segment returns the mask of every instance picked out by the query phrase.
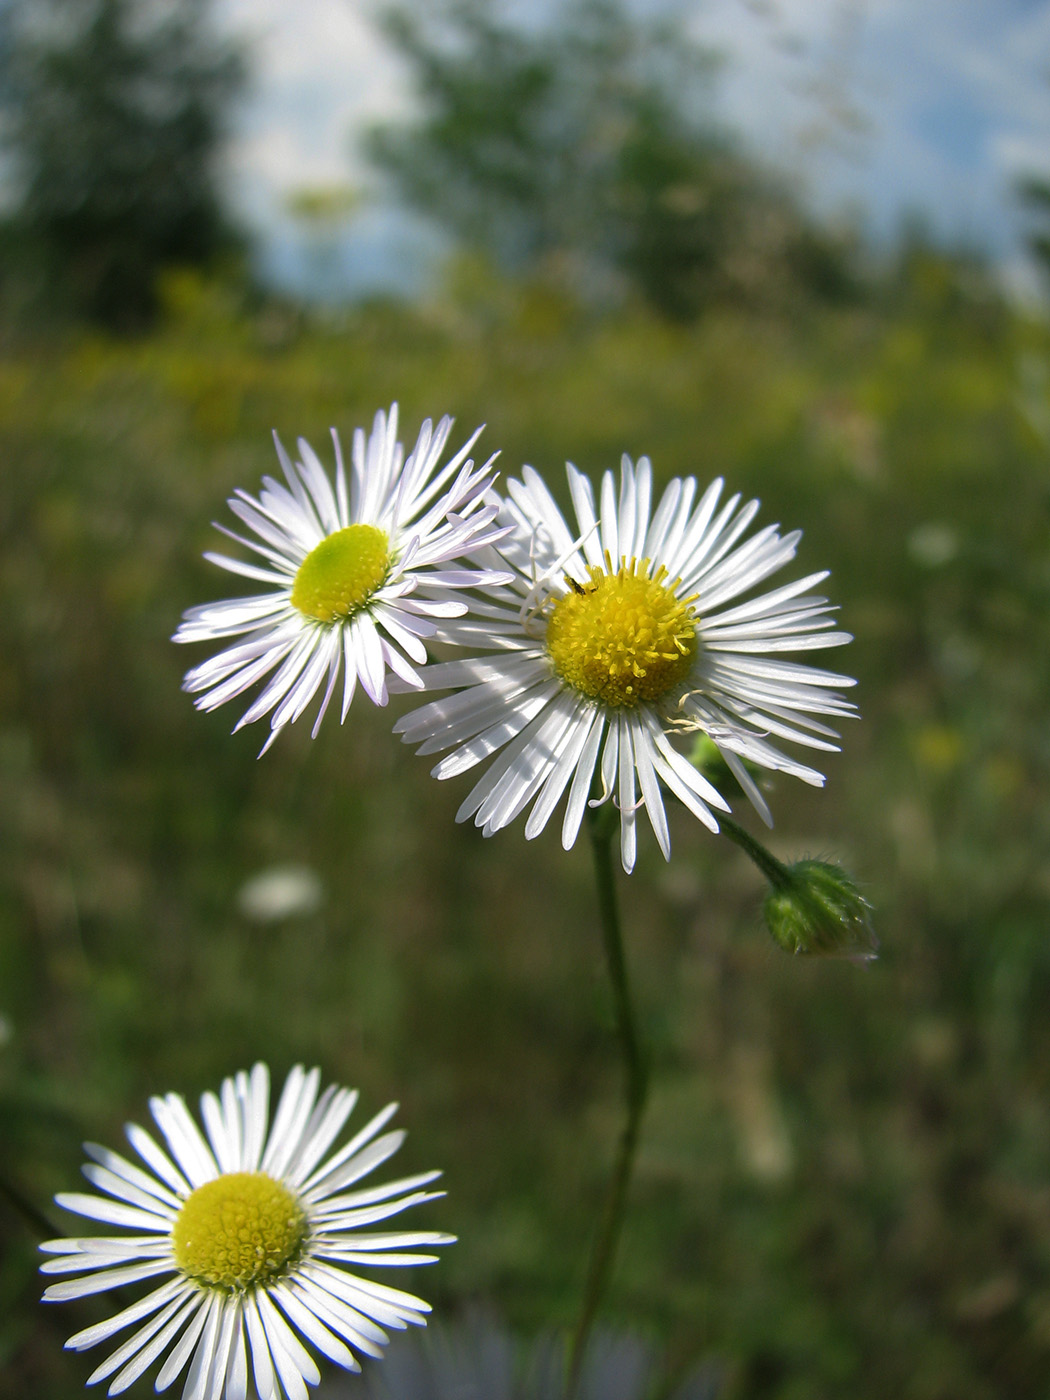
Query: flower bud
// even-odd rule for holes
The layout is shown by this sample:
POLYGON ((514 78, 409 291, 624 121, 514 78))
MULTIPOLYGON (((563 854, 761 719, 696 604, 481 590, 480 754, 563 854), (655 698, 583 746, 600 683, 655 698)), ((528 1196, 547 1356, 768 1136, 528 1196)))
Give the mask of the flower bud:
POLYGON ((859 891, 853 879, 841 866, 820 860, 804 859, 784 868, 783 879, 774 884, 764 903, 763 914, 774 940, 786 951, 795 954, 844 957, 856 962, 866 962, 877 955, 878 941, 871 923, 871 906, 859 891))

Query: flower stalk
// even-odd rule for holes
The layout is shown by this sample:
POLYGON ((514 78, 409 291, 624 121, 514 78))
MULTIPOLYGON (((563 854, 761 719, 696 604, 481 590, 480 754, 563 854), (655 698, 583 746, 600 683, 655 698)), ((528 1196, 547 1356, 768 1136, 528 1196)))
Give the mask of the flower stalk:
POLYGON ((571 1400, 576 1394, 588 1340, 599 1306, 609 1283, 625 1215, 627 1196, 635 1162, 648 1091, 649 1069, 634 1013, 615 882, 613 843, 618 827, 617 815, 610 802, 588 810, 588 827, 594 863, 602 937, 613 995, 615 1021, 624 1067, 625 1114, 617 1157, 591 1254, 581 1308, 571 1344, 566 1395, 571 1400))

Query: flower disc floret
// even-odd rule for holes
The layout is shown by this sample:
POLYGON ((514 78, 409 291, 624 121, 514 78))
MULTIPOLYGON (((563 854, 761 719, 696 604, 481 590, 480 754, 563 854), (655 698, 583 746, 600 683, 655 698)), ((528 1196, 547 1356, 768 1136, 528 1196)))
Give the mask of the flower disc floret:
POLYGON ((374 525, 358 523, 339 530, 325 538, 311 550, 298 568, 291 593, 291 604, 303 614, 324 623, 350 618, 363 607, 386 579, 390 563, 389 539, 385 531, 374 525))
POLYGON ((273 1282, 293 1268, 307 1234, 307 1218, 293 1193, 263 1172, 235 1172, 221 1176, 194 1189, 181 1208, 172 1229, 173 1254, 178 1267, 193 1280, 227 1292, 241 1292, 255 1285, 273 1282))
POLYGON ((697 650, 696 616, 691 606, 693 599, 680 600, 667 581, 667 569, 661 566, 652 577, 648 576, 649 561, 625 560, 615 573, 590 566, 586 586, 570 580, 571 591, 556 601, 547 623, 546 646, 555 670, 565 682, 584 695, 615 709, 659 701, 687 679, 697 650))

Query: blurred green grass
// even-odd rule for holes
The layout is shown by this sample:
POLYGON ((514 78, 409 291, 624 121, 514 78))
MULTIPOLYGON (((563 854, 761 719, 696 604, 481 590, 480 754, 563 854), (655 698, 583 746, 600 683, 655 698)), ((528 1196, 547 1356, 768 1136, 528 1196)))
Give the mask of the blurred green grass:
MULTIPOLYGON (((228 579, 199 559, 230 491, 274 470, 270 428, 326 451, 330 424, 348 434, 397 397, 409 439, 424 416, 452 412, 463 436, 481 422, 508 475, 530 461, 560 490, 564 459, 594 472, 648 452, 660 480, 689 471, 763 498, 760 522, 804 527, 798 572, 830 566, 829 589, 857 642, 833 661, 858 676, 862 721, 848 726, 823 794, 783 782, 774 796, 776 851, 844 857, 874 902, 883 955, 872 968, 786 959, 760 928, 758 879, 738 852, 677 812, 669 867, 649 842, 623 894, 633 967, 658 1066, 632 1207, 606 1320, 653 1336, 681 1365, 706 1352, 728 1360, 733 1397, 988 1400, 1045 1394, 1050 1350, 1050 993, 1047 670, 1050 645, 1048 327, 1011 311, 930 254, 895 301, 786 320, 725 311, 678 329, 636 313, 595 321, 548 291, 497 287, 414 311, 376 304, 318 324, 280 307, 238 314, 221 287, 173 278, 164 329, 135 344, 82 336, 0 351, 0 830, 0 1008, 12 1031, 0 1054, 0 1171, 37 1205, 76 1183, 82 1137, 118 1145, 124 1119, 143 1120, 147 1095, 173 1088, 192 1096, 260 1056, 279 1074, 299 1058, 362 1090, 365 1111, 401 1099, 405 1172, 443 1165, 450 1194, 426 1219, 462 1240, 414 1284, 446 1314, 475 1299, 493 1302, 522 1333, 571 1321, 619 1119, 619 1088, 585 848, 564 855, 553 832, 528 846, 518 825, 489 842, 452 822, 466 785, 437 783, 363 700, 312 743, 302 723, 257 763, 260 731, 229 736, 237 708, 201 717, 178 687, 193 654, 167 641, 184 607, 229 592, 228 579), (318 912, 264 927, 238 913, 237 890, 260 868, 309 865, 326 889, 318 912)), ((67 1334, 104 1314, 105 1301, 42 1310, 32 1235, 0 1201, 0 1392, 58 1398, 78 1394, 89 1367, 59 1350, 67 1334)))

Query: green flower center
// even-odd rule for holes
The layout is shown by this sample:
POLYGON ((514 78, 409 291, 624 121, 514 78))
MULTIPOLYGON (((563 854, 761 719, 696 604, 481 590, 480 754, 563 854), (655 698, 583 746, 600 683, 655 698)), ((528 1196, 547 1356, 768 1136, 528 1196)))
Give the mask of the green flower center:
POLYGON ((227 1173, 195 1189, 184 1202, 176 1218, 172 1232, 175 1263, 183 1273, 201 1283, 227 1292, 242 1292, 257 1284, 264 1284, 282 1276, 295 1261, 307 1236, 307 1219, 298 1201, 286 1187, 262 1172, 227 1173))
POLYGON ((354 524, 327 536, 304 559, 296 573, 290 601, 301 613, 325 623, 348 618, 360 610, 385 579, 391 562, 389 537, 381 528, 367 524, 354 524))
POLYGON ((578 691, 611 707, 628 707, 659 701, 688 677, 698 646, 695 613, 691 605, 697 595, 679 600, 663 565, 649 578, 649 560, 623 560, 617 572, 611 572, 611 561, 606 555, 609 573, 592 565, 588 570, 590 582, 583 586, 570 579, 572 591, 556 601, 547 623, 546 647, 558 676, 578 691))

